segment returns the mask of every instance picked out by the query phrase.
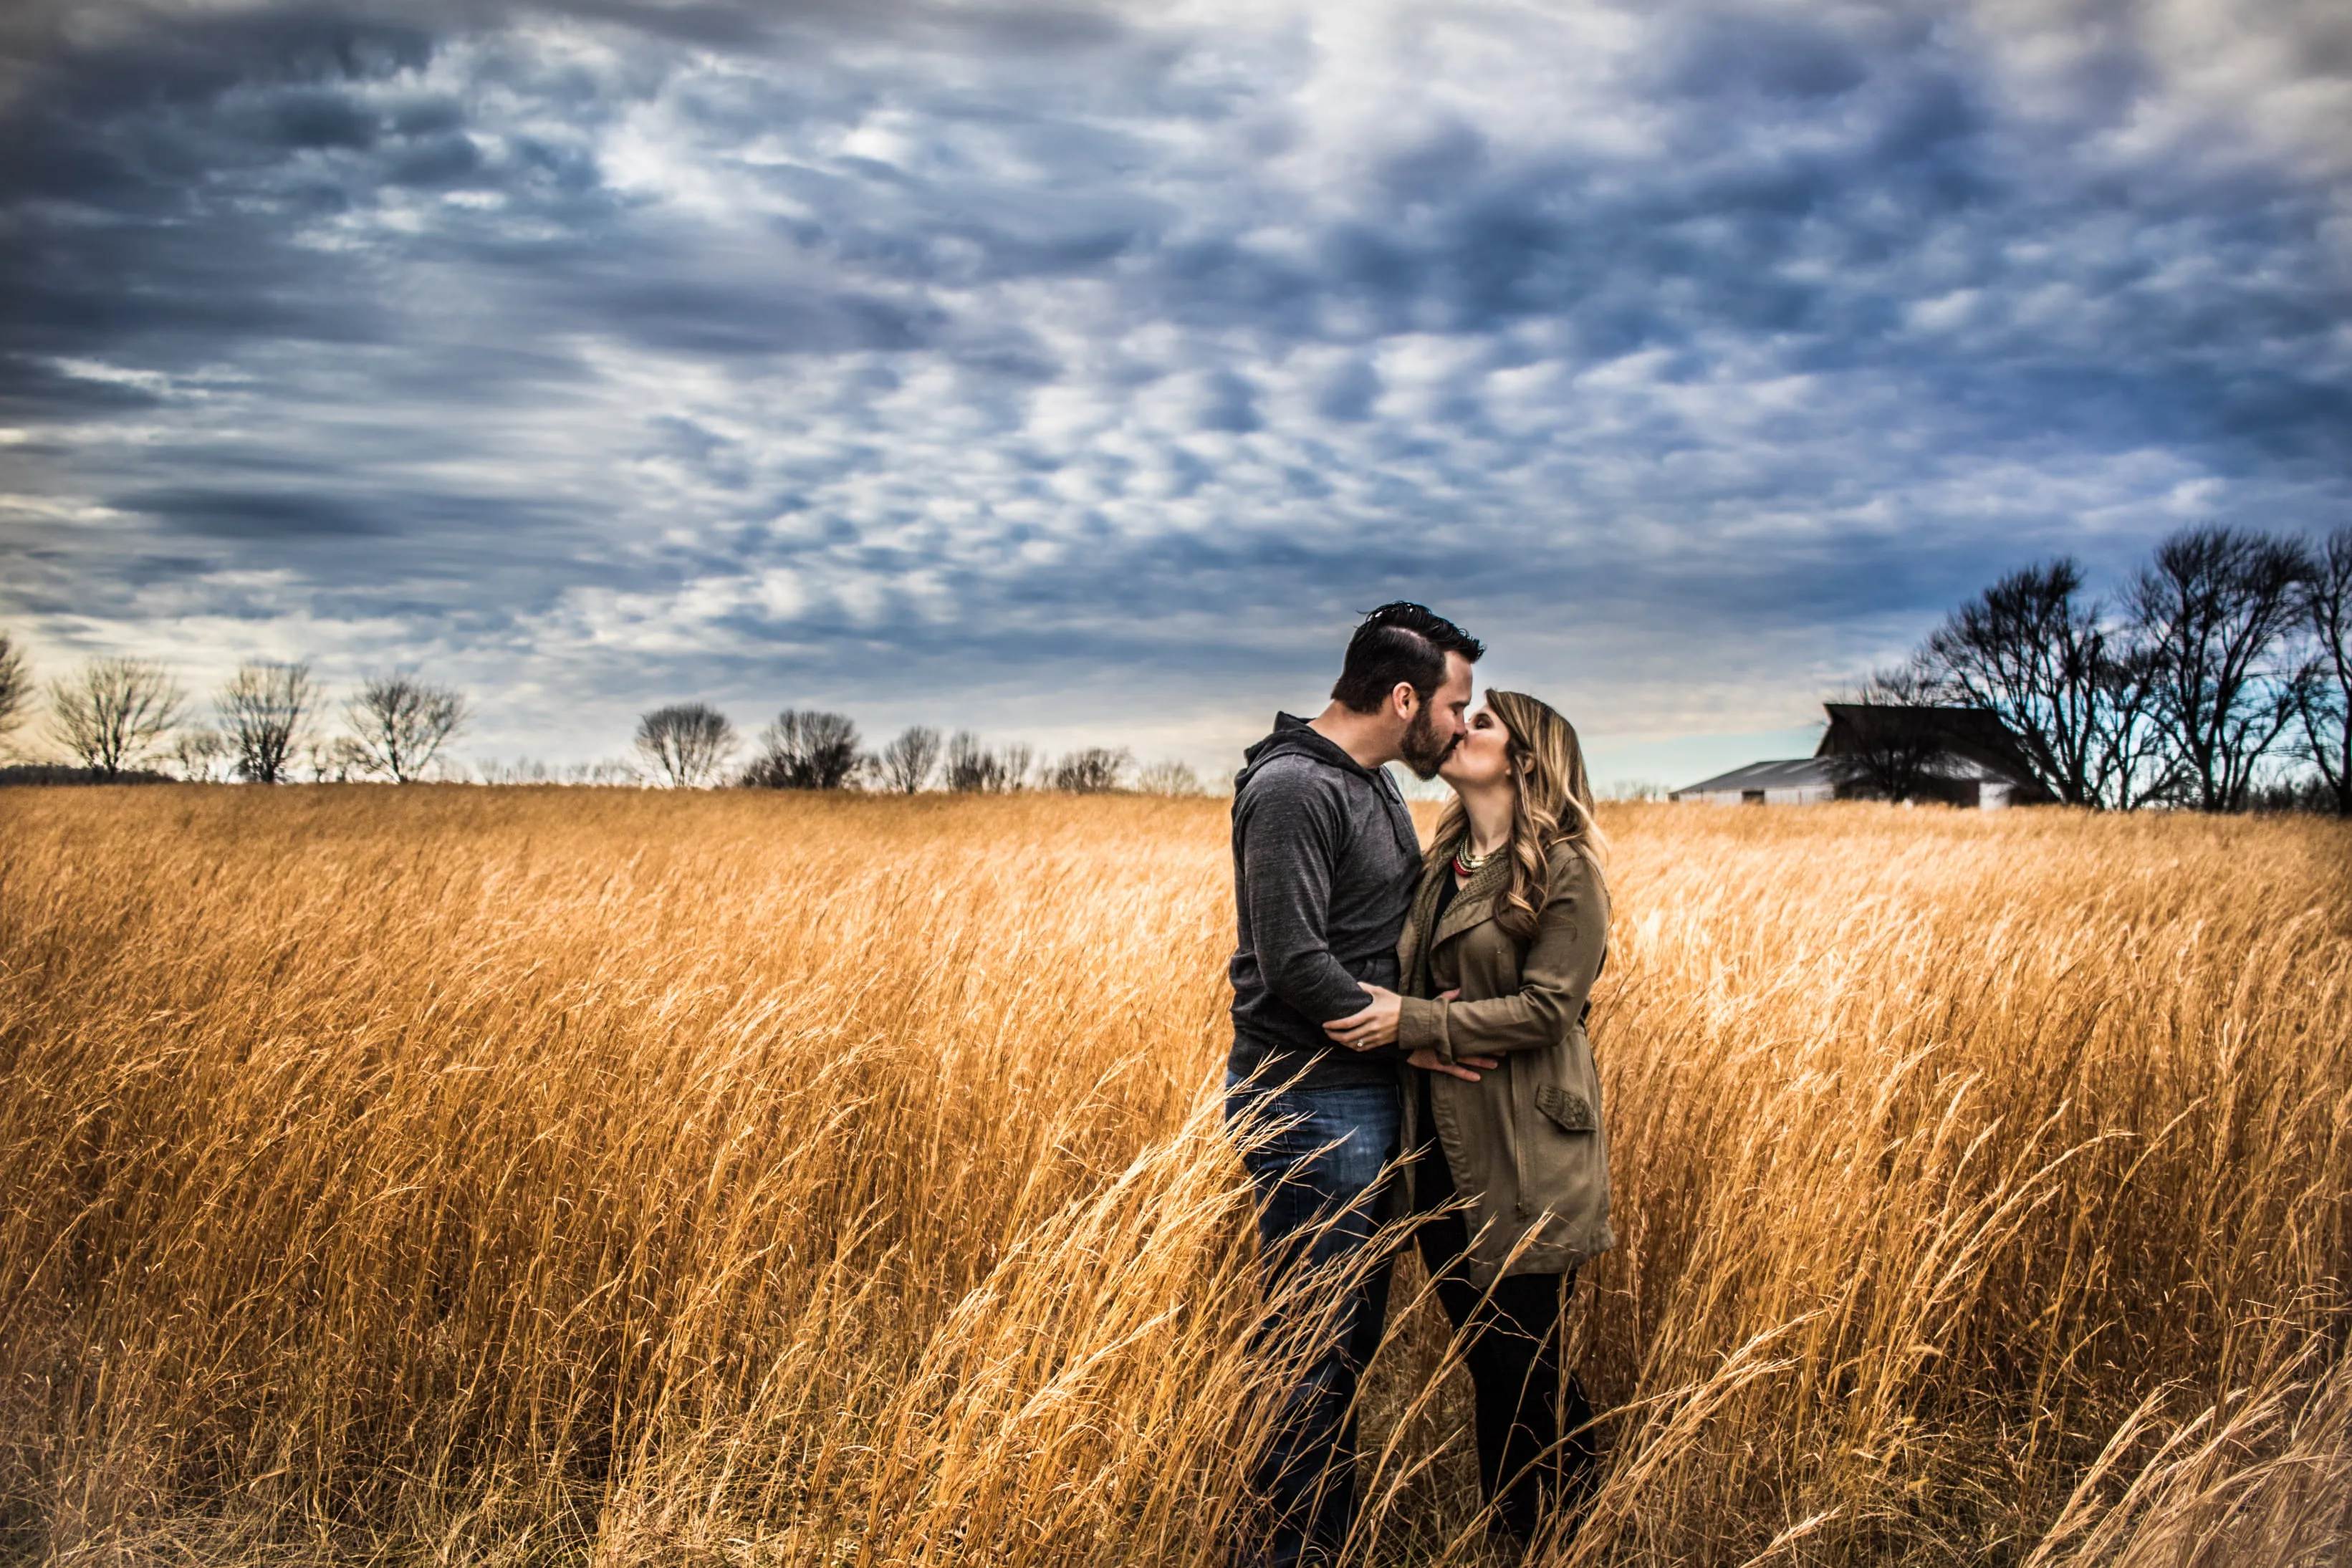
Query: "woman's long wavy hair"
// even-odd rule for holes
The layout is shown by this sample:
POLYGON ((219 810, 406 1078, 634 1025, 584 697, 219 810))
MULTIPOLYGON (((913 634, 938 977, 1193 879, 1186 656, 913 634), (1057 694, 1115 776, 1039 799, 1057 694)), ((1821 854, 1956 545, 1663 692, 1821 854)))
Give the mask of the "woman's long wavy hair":
MULTIPOLYGON (((1486 706, 1507 728, 1506 762, 1517 785, 1510 849, 1510 877, 1497 903, 1496 924, 1519 941, 1532 940, 1548 884, 1547 858, 1552 846, 1566 842, 1598 863, 1608 849, 1593 813, 1593 800, 1578 736, 1571 724, 1549 705, 1527 694, 1496 690, 1487 692, 1486 706)), ((1457 796, 1442 815, 1424 862, 1433 870, 1449 860, 1468 838, 1469 827, 1465 810, 1457 796)))

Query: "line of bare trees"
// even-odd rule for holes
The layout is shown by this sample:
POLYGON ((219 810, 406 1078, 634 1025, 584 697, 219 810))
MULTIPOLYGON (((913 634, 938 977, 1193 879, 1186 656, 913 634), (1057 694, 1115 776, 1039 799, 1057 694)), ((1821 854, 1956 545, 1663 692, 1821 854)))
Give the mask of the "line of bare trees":
POLYGON ((2016 570, 1955 611, 1903 667, 1877 674, 1858 695, 1865 702, 1990 708, 2014 734, 2040 781, 2060 800, 2105 810, 2168 805, 2221 812, 2279 804, 2313 806, 2352 817, 2352 643, 2347 636, 2352 590, 2352 526, 2314 543, 2216 525, 2173 533, 2113 597, 2089 594, 2080 562, 2065 557, 2016 570))
MULTIPOLYGON (((24 649, 0 630, 0 756, 30 727, 72 762, 69 770, 34 767, 36 778, 60 773, 103 781, 173 776, 185 780, 405 782, 467 772, 450 767, 446 748, 468 721, 464 694, 402 669, 363 677, 336 709, 307 663, 245 663, 201 709, 160 663, 129 658, 97 658, 44 685, 37 683, 24 649)), ((1129 789, 1160 794, 1202 794, 1202 781, 1189 766, 1171 760, 1139 768, 1127 748, 1087 747, 1047 760, 1024 743, 992 746, 972 733, 911 726, 874 751, 865 749, 855 723, 836 712, 788 708, 758 734, 747 760, 732 721, 708 704, 689 701, 642 715, 635 735, 635 762, 596 764, 559 772, 530 762, 483 768, 484 781, 715 786, 911 793, 932 789, 996 794, 1036 788, 1087 794, 1129 789)))
POLYGON ((667 705, 641 716, 634 739, 635 750, 651 779, 672 787, 703 789, 730 782, 751 788, 820 790, 849 789, 910 794, 934 788, 962 793, 1006 793, 1029 789, 1097 794, 1128 789, 1165 795, 1202 793, 1202 781, 1190 766, 1172 760, 1139 768, 1127 748, 1085 747, 1049 761, 1024 742, 992 746, 967 729, 946 736, 928 726, 910 726, 875 750, 866 750, 855 723, 844 714, 787 708, 758 734, 747 760, 736 766, 742 740, 727 716, 705 703, 667 705))
POLYGON ((23 649, 0 631, 0 744, 11 743, 38 711, 47 740, 86 775, 104 781, 148 775, 160 764, 171 764, 183 779, 237 779, 257 783, 368 779, 406 783, 428 776, 467 719, 463 694, 401 669, 364 677, 340 706, 341 729, 329 732, 329 696, 305 663, 245 663, 213 696, 207 716, 161 664, 131 658, 94 658, 71 674, 37 686, 23 649))

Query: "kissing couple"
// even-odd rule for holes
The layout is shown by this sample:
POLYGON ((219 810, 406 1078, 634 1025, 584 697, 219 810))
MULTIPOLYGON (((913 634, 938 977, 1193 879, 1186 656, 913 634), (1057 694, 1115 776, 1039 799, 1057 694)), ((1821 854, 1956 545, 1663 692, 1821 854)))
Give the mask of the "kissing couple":
POLYGON ((1225 1111, 1256 1196, 1259 1258, 1267 1304, 1259 1343, 1293 1347, 1269 1441, 1255 1460, 1238 1563, 1279 1568, 1336 1557, 1354 1524, 1357 1390, 1383 1331, 1389 1285, 1388 1220, 1406 1219, 1474 1382, 1478 1480, 1496 1544, 1524 1549, 1553 1511, 1572 1506, 1590 1471, 1589 1403, 1564 1355, 1565 1317, 1580 1263, 1612 1246, 1600 1084, 1583 1022, 1606 950, 1609 902, 1599 860, 1604 850, 1576 730, 1537 697, 1493 689, 1470 711, 1479 641, 1422 605, 1398 601, 1370 612, 1353 633, 1328 706, 1311 721, 1283 714, 1238 774, 1231 818, 1238 923, 1225 1111), (1425 851, 1388 763, 1454 789, 1425 851))

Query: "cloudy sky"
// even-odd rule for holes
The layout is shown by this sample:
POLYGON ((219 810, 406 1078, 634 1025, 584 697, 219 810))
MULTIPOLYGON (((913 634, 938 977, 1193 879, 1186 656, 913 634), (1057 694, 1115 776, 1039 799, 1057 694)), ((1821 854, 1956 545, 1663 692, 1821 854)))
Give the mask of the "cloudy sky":
POLYGON ((242 657, 310 657, 327 676, 411 664, 474 695, 471 756, 618 756, 642 707, 701 696, 751 728, 783 705, 838 706, 881 734, 911 721, 1221 764, 1280 706, 1316 706, 1354 613, 1393 596, 1423 598, 1490 640, 1487 677, 1553 697, 1581 725, 1607 776, 1664 779, 1805 748, 1816 703, 2006 568, 2071 550, 2110 583, 2170 528, 2214 518, 2309 534, 2352 519, 2352 8, 2336 0, 2005 0, 1997 4, 1038 3, 120 4, 15 4, 0 25, 0 618, 52 673, 99 652, 164 656, 201 692, 242 657))

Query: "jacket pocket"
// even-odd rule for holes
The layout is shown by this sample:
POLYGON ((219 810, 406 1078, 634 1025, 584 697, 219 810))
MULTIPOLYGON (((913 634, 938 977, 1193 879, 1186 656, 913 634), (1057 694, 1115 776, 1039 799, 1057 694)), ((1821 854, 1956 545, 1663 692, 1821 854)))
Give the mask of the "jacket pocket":
POLYGON ((1563 1132, 1574 1134, 1597 1132, 1598 1124, 1591 1104, 1585 1096, 1577 1091, 1552 1084, 1542 1084, 1536 1089, 1535 1106, 1563 1132))

